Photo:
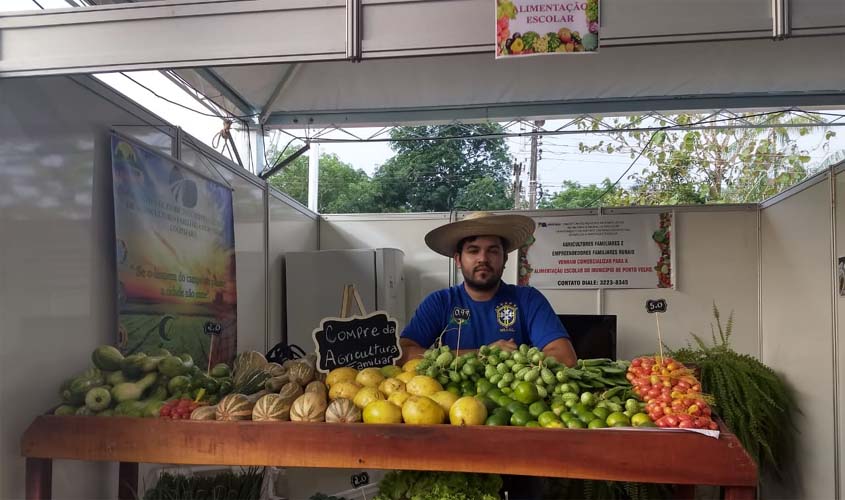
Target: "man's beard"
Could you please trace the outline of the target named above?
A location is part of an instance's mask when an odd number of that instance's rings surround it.
[[[503,270],[497,273],[489,266],[482,266],[475,268],[469,272],[463,268],[461,269],[465,284],[471,288],[478,291],[489,291],[495,289],[500,282]],[[486,278],[475,279],[475,273],[480,269],[486,270]]]

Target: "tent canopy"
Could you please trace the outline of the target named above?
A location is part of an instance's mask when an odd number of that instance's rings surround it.
[[[550,117],[596,113],[797,106],[836,106],[845,104],[845,38],[845,3],[834,0],[789,0],[761,0],[734,0],[713,3],[694,0],[602,0],[602,47],[598,54],[557,55],[496,61],[493,56],[494,27],[491,0],[229,0],[148,1],[144,2],[0,15],[0,77],[142,69],[176,69],[178,75],[235,115],[253,115],[266,127],[287,128],[382,125],[412,122]],[[105,50],[79,50],[99,46],[111,38],[116,41]]]

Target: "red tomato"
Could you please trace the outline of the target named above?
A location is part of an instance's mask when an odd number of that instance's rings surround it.
[[[667,415],[665,418],[670,427],[676,427],[678,426],[680,422],[677,416],[673,415]]]
[[[637,367],[641,366],[643,359],[640,357],[633,359],[631,365],[633,367]]]
[[[678,426],[680,428],[686,429],[695,428],[693,423],[694,422],[686,420],[688,421],[681,421]]]
[[[719,430],[719,427],[717,423],[711,421],[709,424],[709,429],[712,430]]]

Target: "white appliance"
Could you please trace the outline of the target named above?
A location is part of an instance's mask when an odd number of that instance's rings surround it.
[[[386,311],[389,316],[396,319],[399,333],[405,325],[405,283],[403,266],[404,254],[401,250],[393,248],[375,248],[375,249],[329,250],[302,252],[292,252],[285,254],[284,277],[286,308],[287,343],[299,345],[307,352],[313,352],[315,347],[311,335],[324,317],[336,317],[340,315],[343,289],[346,284],[354,284],[368,313],[378,310]],[[350,314],[359,314],[356,307],[351,307]]]

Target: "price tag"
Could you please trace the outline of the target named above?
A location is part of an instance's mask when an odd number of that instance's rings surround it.
[[[369,484],[369,474],[365,471],[358,474],[351,475],[351,483],[353,488],[358,488]]]
[[[215,335],[220,335],[222,331],[222,327],[217,321],[210,320],[205,323],[203,328],[205,334],[210,336]]]
[[[665,299],[658,299],[654,300],[646,300],[646,311],[651,314],[656,313],[665,313],[667,310],[667,303]]]

